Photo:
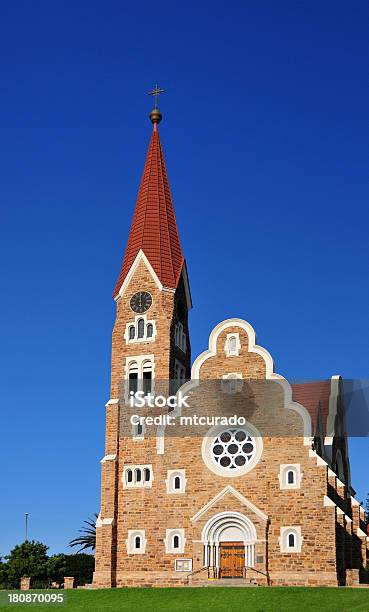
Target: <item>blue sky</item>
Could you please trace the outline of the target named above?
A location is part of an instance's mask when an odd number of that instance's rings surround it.
[[[1,453],[0,556],[23,538],[24,512],[30,512],[30,536],[48,543],[52,552],[64,550],[83,520],[99,508],[100,462],[104,452],[104,405],[109,397],[110,336],[114,318],[113,289],[121,263],[151,129],[147,116],[152,104],[146,93],[157,79],[166,90],[160,104],[164,117],[160,128],[184,252],[187,258],[194,304],[191,319],[193,357],[203,351],[212,326],[231,315],[246,318],[256,329],[259,343],[271,351],[278,372],[289,378],[320,378],[338,374],[348,378],[368,378],[369,338],[367,140],[367,36],[368,8],[365,2],[270,1],[161,3],[156,9],[152,2],[24,2],[17,0],[0,7],[1,113],[0,179],[2,288],[0,373],[2,394]],[[359,500],[369,491],[367,471],[369,444],[365,438],[351,441],[352,473]]]

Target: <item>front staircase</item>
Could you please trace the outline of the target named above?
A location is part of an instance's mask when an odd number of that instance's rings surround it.
[[[246,579],[240,578],[234,578],[230,579],[216,579],[198,580],[191,582],[189,582],[189,586],[194,587],[254,587],[258,586],[256,583]]]

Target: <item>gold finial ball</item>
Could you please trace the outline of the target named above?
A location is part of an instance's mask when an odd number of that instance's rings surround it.
[[[149,116],[150,116],[150,119],[153,124],[159,124],[162,119],[162,115],[158,108],[154,108],[151,112]]]

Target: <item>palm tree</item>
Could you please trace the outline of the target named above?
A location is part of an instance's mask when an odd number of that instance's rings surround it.
[[[80,550],[77,551],[78,553],[84,550],[89,549],[95,550],[96,546],[96,521],[98,517],[98,513],[94,513],[95,519],[91,518],[83,522],[87,525],[87,527],[83,527],[78,531],[84,535],[82,535],[77,537],[69,542],[68,547],[81,546]]]

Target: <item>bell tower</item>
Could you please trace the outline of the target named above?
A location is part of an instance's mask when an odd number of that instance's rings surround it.
[[[113,294],[116,305],[116,318],[112,335],[111,385],[110,398],[106,405],[106,434],[105,455],[102,460],[101,507],[97,525],[94,585],[102,587],[115,586],[118,551],[117,540],[117,527],[119,520],[120,455],[123,451],[122,433],[119,429],[120,417],[128,398],[127,391],[155,392],[155,384],[161,380],[164,385],[170,381],[171,393],[190,377],[191,353],[188,323],[188,312],[192,305],[186,265],[182,252],[158,127],[162,117],[157,105],[157,96],[163,91],[156,86],[152,93],[155,97],[155,106],[150,115],[153,128],[127,243],[119,276]]]

